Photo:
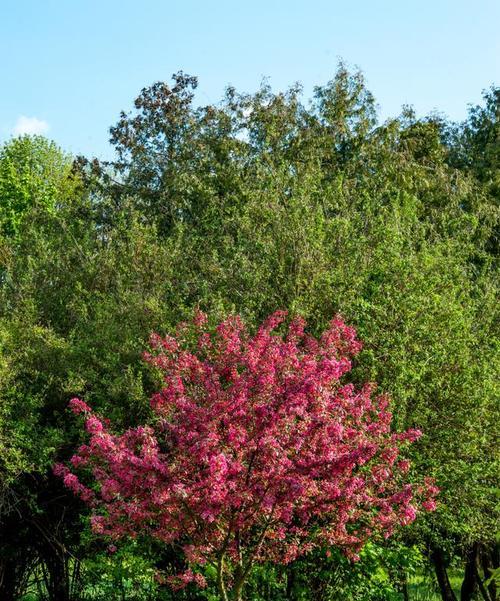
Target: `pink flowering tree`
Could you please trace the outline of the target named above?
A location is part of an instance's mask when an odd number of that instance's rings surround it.
[[[67,466],[55,466],[67,486],[93,508],[92,526],[95,533],[114,539],[145,534],[181,548],[188,569],[167,579],[174,588],[193,582],[205,587],[204,564],[214,567],[221,600],[241,600],[245,581],[256,562],[288,562],[316,548],[340,547],[354,560],[367,538],[380,534],[388,538],[396,527],[413,522],[420,507],[432,511],[437,490],[429,481],[414,486],[406,481],[410,462],[399,457],[402,446],[420,437],[419,430],[391,434],[387,396],[375,394],[374,385],[368,384],[360,388],[340,382],[361,346],[353,330],[336,317],[319,339],[305,333],[305,321],[296,317],[284,328],[285,312],[277,312],[265,321],[254,336],[249,334],[239,317],[230,317],[211,332],[204,314],[197,313],[190,327],[184,324],[174,337],[151,337],[152,350],[144,358],[162,372],[165,386],[150,399],[156,419],[149,425],[134,428],[118,435],[80,399],[71,400],[72,411],[84,414],[90,439],[71,459],[72,467],[91,469],[93,484],[88,488]],[[277,334],[278,326],[286,332]]]

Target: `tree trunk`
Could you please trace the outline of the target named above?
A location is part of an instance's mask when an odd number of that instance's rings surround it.
[[[294,592],[295,586],[296,574],[296,570],[295,561],[286,566],[286,600],[293,601],[295,598]]]
[[[477,581],[479,589],[484,600],[485,601],[496,601],[496,599],[495,598],[491,598],[489,593],[487,589],[485,587],[481,579],[480,575],[478,575]]]
[[[456,597],[449,581],[443,551],[438,548],[434,548],[431,553],[431,560],[434,566],[435,572],[441,595],[443,601],[457,601]]]
[[[42,560],[47,572],[47,590],[49,601],[70,601],[71,597],[68,559],[63,549],[53,547],[48,543],[46,547],[42,552]]]
[[[229,598],[224,579],[224,556],[225,555],[221,554],[218,559],[217,564],[217,588],[219,592],[222,601],[229,601]]]
[[[464,577],[461,589],[461,601],[472,601],[473,597],[477,590],[477,576],[478,544],[474,543],[466,555],[466,561]]]
[[[493,549],[489,548],[482,548],[480,552],[481,563],[484,574],[485,581],[489,580],[496,565],[498,566],[498,563],[495,563],[495,546]],[[487,587],[491,601],[497,601],[497,586],[493,578]]]
[[[17,600],[24,594],[29,574],[35,563],[36,556],[29,537],[29,532],[16,514],[12,514],[2,517],[0,524],[0,600],[5,601]]]
[[[0,562],[0,598],[3,601],[15,601],[18,599],[19,579],[18,567],[14,561],[6,559],[1,561]]]

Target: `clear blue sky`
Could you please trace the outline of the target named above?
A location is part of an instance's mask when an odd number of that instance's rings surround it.
[[[108,130],[122,109],[128,109],[140,89],[154,81],[169,79],[172,73],[180,69],[200,77],[198,103],[217,102],[229,82],[242,91],[254,91],[264,75],[275,89],[283,89],[295,81],[303,82],[306,93],[332,77],[339,57],[362,69],[379,104],[381,117],[397,114],[404,103],[412,103],[420,116],[436,109],[457,120],[465,117],[467,104],[480,102],[481,90],[500,81],[500,0],[281,0],[216,0],[0,0],[0,53],[2,57],[0,105],[0,141],[9,137],[13,132],[44,131],[70,152],[109,157]]]

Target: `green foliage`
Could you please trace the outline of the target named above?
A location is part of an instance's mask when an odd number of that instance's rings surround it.
[[[0,231],[3,236],[15,238],[18,234],[23,218],[32,207],[38,207],[50,212],[55,210],[57,205],[65,198],[69,197],[74,191],[76,183],[71,174],[71,160],[53,143],[40,136],[25,136],[14,138],[4,144],[0,151]]]
[[[136,599],[141,600],[157,598],[158,587],[154,579],[154,568],[132,548],[119,549],[114,555],[108,552],[97,553],[90,559],[85,562],[83,567],[86,575],[86,584],[81,596],[90,599],[104,599],[115,600]]]
[[[368,376],[392,394],[398,427],[419,426],[426,434],[415,457],[417,471],[434,475],[444,490],[439,514],[427,524],[427,540],[470,540],[489,537],[495,522],[494,480],[497,467],[494,443],[498,371],[497,286],[495,266],[488,245],[498,220],[498,208],[479,180],[448,165],[448,149],[442,142],[442,124],[432,119],[417,121],[410,112],[376,127],[372,100],[359,74],[351,76],[342,65],[333,81],[315,91],[314,103],[309,109],[301,103],[299,87],[277,96],[265,85],[254,96],[241,96],[230,88],[221,107],[191,108],[193,79],[177,75],[173,89],[161,84],[144,91],[136,102],[137,115],[123,116],[113,133],[121,159],[112,166],[123,176],[123,184],[110,186],[115,198],[130,198],[160,229],[175,265],[176,280],[171,298],[177,307],[200,305],[213,313],[236,311],[255,321],[279,306],[301,313],[319,330],[333,313],[340,311],[359,331],[367,346],[358,368],[359,379]],[[478,129],[476,111],[469,126]]]
[[[167,332],[198,305],[217,319],[235,311],[254,324],[279,307],[303,314],[317,333],[336,311],[355,327],[366,344],[353,373],[356,381],[375,380],[392,395],[397,428],[420,427],[425,433],[411,457],[419,475],[434,475],[442,489],[438,513],[417,522],[405,547],[370,546],[355,567],[336,555],[294,563],[298,599],[401,599],[401,573],[410,577],[410,594],[424,572],[428,548],[437,545],[459,562],[463,549],[473,542],[493,545],[498,517],[498,453],[497,449],[499,348],[498,339],[498,90],[493,88],[464,124],[454,125],[434,117],[417,120],[410,110],[382,124],[377,123],[374,101],[359,73],[350,74],[342,64],[332,81],[316,89],[312,103],[304,103],[299,85],[276,95],[265,83],[254,95],[242,95],[229,87],[221,104],[194,108],[195,78],[178,73],[171,88],[162,82],[142,91],[131,115],[123,114],[111,133],[118,160],[109,164],[77,160],[75,176],[68,158],[43,138],[21,138],[8,142],[0,152],[0,261],[3,269],[0,292],[0,474],[4,514],[21,497],[25,523],[63,524],[57,536],[99,576],[87,576],[107,596],[120,578],[145,586],[155,562],[168,570],[169,561],[134,547],[120,548],[118,555],[96,554],[88,540],[80,540],[79,507],[65,497],[59,514],[48,512],[46,497],[60,498],[61,490],[54,486],[49,468],[54,460],[64,460],[79,441],[65,408],[70,397],[78,395],[122,425],[149,419],[148,397],[155,376],[140,362],[150,331]],[[285,599],[287,574],[264,566],[248,587],[248,599]],[[34,534],[24,539],[25,549],[43,548]],[[319,593],[312,581],[327,587]]]

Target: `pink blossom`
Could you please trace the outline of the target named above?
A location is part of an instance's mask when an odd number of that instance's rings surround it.
[[[415,507],[411,506],[413,505],[409,505],[405,507],[403,515],[402,523],[406,525],[414,521],[416,517],[417,513]]]
[[[96,434],[103,431],[103,425],[101,421],[97,418],[94,416],[90,416],[86,421],[85,425],[87,432],[91,433],[92,434]]]
[[[78,398],[74,398],[70,400],[69,404],[69,408],[76,414],[88,412],[92,411],[91,410],[91,408],[82,400]]]
[[[251,335],[239,317],[230,317],[211,332],[205,315],[198,311],[192,324],[182,324],[175,337],[151,336],[151,351],[143,357],[163,374],[164,386],[152,396],[151,405],[157,418],[151,426],[132,428],[121,434],[111,434],[105,419],[94,415],[84,402],[74,398],[69,405],[75,413],[87,413],[86,426],[90,439],[71,460],[71,466],[90,465],[98,494],[83,486],[65,465],[53,468],[68,487],[93,507],[92,528],[96,534],[117,538],[147,534],[166,543],[182,543],[189,570],[167,578],[173,588],[181,588],[191,583],[204,587],[204,577],[196,571],[198,566],[221,557],[227,558],[226,566],[248,557],[253,562],[287,563],[317,547],[336,546],[354,560],[370,535],[391,536],[397,526],[411,523],[421,508],[432,512],[438,490],[430,478],[417,486],[406,482],[410,462],[400,458],[402,448],[422,435],[418,430],[392,434],[388,397],[376,394],[375,385],[368,384],[359,389],[341,381],[361,347],[355,331],[336,316],[318,339],[305,332],[305,321],[297,317],[285,328],[286,312],[275,312]],[[190,347],[185,341],[191,331],[198,337]],[[224,574],[229,588],[232,575]]]
[[[434,499],[430,499],[423,502],[422,503],[422,507],[427,511],[431,512],[436,510],[437,506],[436,502]]]
[[[91,519],[91,526],[94,533],[99,534],[103,534],[104,532],[105,526],[105,522],[103,517],[99,516],[92,516]]]

